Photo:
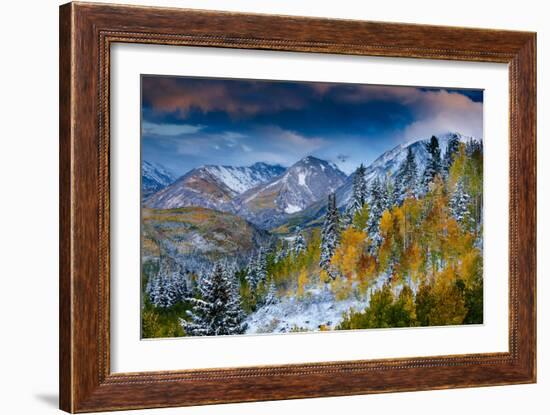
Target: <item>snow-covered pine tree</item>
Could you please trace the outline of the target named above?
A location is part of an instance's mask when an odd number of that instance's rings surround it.
[[[405,159],[401,164],[397,172],[395,180],[395,203],[402,204],[406,197],[410,197],[411,196],[416,197],[418,193],[418,176],[416,160],[410,145],[407,149],[407,154]]]
[[[471,199],[469,195],[466,191],[463,184],[463,180],[459,179],[456,184],[449,201],[451,214],[455,219],[461,226],[468,227],[472,224],[472,219],[469,208],[470,201]]]
[[[287,250],[283,242],[277,251],[275,257],[274,262],[277,263],[281,262],[281,261],[287,257]]]
[[[342,215],[341,222],[342,227],[345,228],[349,227],[352,223],[356,210],[355,206],[354,206],[350,203],[348,203],[345,210]]]
[[[367,223],[366,231],[370,239],[374,249],[378,247],[381,240],[379,232],[379,223],[387,204],[386,195],[379,178],[375,178],[372,182],[370,188],[370,202],[369,217]]]
[[[384,199],[385,203],[384,210],[389,210],[395,205],[396,201],[395,187],[392,180],[388,178],[386,178],[382,185],[384,193]]]
[[[241,290],[240,292],[241,284],[239,274],[239,268],[237,263],[233,263],[233,267],[231,269],[229,276],[231,284],[233,291],[233,295],[237,302],[238,306],[238,319],[243,322],[246,317],[246,313],[242,307]]]
[[[257,284],[258,279],[257,270],[257,259],[255,256],[251,256],[248,263],[247,268],[247,272],[245,278],[248,284],[248,285],[251,289],[255,289]]]
[[[458,152],[460,148],[460,142],[459,138],[457,134],[453,134],[450,138],[448,142],[445,154],[443,160],[443,170],[446,175],[449,173],[449,170],[454,160],[455,156]]]
[[[202,277],[199,286],[200,298],[191,298],[192,309],[187,311],[190,320],[188,321],[181,319],[181,323],[187,335],[202,336],[242,334],[246,329],[246,325],[244,322],[244,314],[240,303],[240,299],[235,290],[230,277],[222,264],[218,262],[214,266],[210,274]]]
[[[260,247],[257,258],[256,263],[256,287],[261,283],[265,282],[267,278],[267,257],[266,252],[264,248]]]
[[[176,298],[176,302],[185,301],[188,296],[190,291],[190,287],[188,285],[186,276],[180,268],[172,274],[173,282],[173,287]]]
[[[294,240],[293,243],[292,247],[294,255],[296,256],[305,251],[306,249],[306,243],[304,237],[302,233],[298,233],[298,234]]]
[[[167,290],[166,287],[167,285],[163,275],[158,273],[155,275],[150,276],[146,288],[146,292],[151,303],[154,307],[164,308],[172,306],[174,302],[171,295],[171,291]]]
[[[328,195],[327,211],[321,232],[321,244],[320,267],[327,272],[330,277],[334,279],[336,275],[332,269],[330,262],[339,242],[340,234],[340,224],[339,215],[336,202],[336,197],[334,193]]]
[[[352,185],[352,194],[347,206],[346,209],[343,220],[345,226],[347,226],[352,223],[355,213],[361,210],[363,206],[367,201],[368,193],[367,185],[365,181],[365,175],[366,169],[362,163],[355,171],[353,176]]]
[[[188,291],[187,280],[180,266],[173,259],[166,255],[160,257],[159,270],[157,274],[151,277],[147,284],[146,291],[152,304],[156,307],[163,308],[169,308],[179,301],[183,301],[188,296]]]
[[[266,296],[264,302],[265,305],[272,305],[277,303],[278,302],[277,289],[273,279],[271,279]]]
[[[359,195],[360,202],[361,202],[363,206],[366,202],[368,197],[368,193],[367,184],[365,180],[366,169],[364,165],[361,163],[358,169],[358,180],[357,187],[358,189],[356,193]]]
[[[234,261],[223,261],[222,264],[231,282],[235,295],[240,295],[240,282],[238,274],[239,270],[238,264]]]
[[[176,303],[176,294],[173,288],[171,279],[169,275],[160,273],[153,277],[149,290],[149,298],[151,302],[155,307],[162,308],[168,308],[172,306]]]
[[[423,191],[424,193],[428,192],[430,185],[433,181],[436,176],[442,174],[441,157],[441,153],[437,137],[432,136],[429,142],[425,146],[426,150],[428,153],[428,158],[426,167],[424,171],[422,182]]]
[[[258,285],[266,281],[267,275],[267,259],[266,252],[261,246],[259,250],[255,257],[250,258],[247,268],[246,280],[250,288],[253,292],[257,289]]]

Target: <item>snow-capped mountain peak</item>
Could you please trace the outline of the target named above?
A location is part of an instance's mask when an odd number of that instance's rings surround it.
[[[365,177],[368,185],[376,177],[382,180],[389,176],[392,177],[406,158],[407,150],[410,146],[415,158],[419,173],[423,171],[426,165],[428,159],[428,155],[425,146],[432,136],[410,140],[406,143],[399,145],[384,153],[368,166]],[[437,136],[441,153],[441,158],[445,155],[448,143],[453,137],[457,137],[461,143],[468,143],[470,140],[479,141],[478,138],[463,135],[457,132],[449,132]]]
[[[234,203],[238,212],[252,222],[267,227],[274,225],[286,215],[299,212],[318,200],[325,198],[327,194],[333,192],[344,183],[347,176],[333,164],[312,156],[307,156],[290,167],[280,176],[268,182],[249,190],[235,199]]]
[[[242,167],[238,167],[219,165],[212,165],[204,166],[203,168],[237,194],[242,193],[251,188],[268,181],[281,174],[285,171],[285,168],[279,165],[271,165],[259,162],[250,166]]]
[[[164,188],[174,182],[175,178],[173,174],[165,168],[159,164],[143,160],[141,164],[142,188],[142,196],[146,197]]]

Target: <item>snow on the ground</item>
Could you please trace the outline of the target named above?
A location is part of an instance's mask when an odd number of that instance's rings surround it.
[[[308,289],[302,299],[294,296],[280,298],[278,303],[265,306],[248,316],[246,321],[248,325],[246,334],[271,333],[284,333],[296,330],[318,331],[323,324],[327,329],[333,329],[343,320],[343,315],[351,309],[358,311],[362,310],[368,306],[371,290],[381,287],[386,277],[380,277],[363,298],[352,295],[348,298],[343,300],[337,300],[328,285]]]

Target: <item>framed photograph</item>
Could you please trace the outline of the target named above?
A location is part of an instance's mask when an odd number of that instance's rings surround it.
[[[536,34],[523,32],[80,3],[70,3],[60,7],[60,407],[69,413],[526,383],[536,382],[536,72]]]

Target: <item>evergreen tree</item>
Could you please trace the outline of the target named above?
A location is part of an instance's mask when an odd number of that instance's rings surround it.
[[[478,152],[482,154],[483,152],[483,144],[480,140],[479,142],[472,139],[470,139],[466,145],[466,154],[471,157],[473,155],[477,152]]]
[[[296,237],[293,243],[293,252],[295,256],[296,256],[305,251],[306,249],[306,243],[304,238],[302,234],[300,232]]]
[[[355,194],[358,199],[361,206],[367,201],[368,193],[367,185],[365,179],[366,167],[362,164],[360,164],[356,171],[357,180]]]
[[[455,156],[458,152],[460,148],[460,143],[459,138],[457,134],[453,134],[449,140],[447,146],[445,155],[443,161],[443,169],[446,175],[449,173],[449,170],[454,160]]]
[[[267,261],[266,254],[263,248],[260,248],[255,258],[253,256],[249,261],[247,268],[247,272],[246,277],[247,282],[252,291],[256,290],[259,284],[265,281],[267,276]]]
[[[257,274],[256,257],[254,256],[250,256],[248,264],[246,268],[246,274],[245,278],[247,282],[249,287],[254,288],[255,288],[257,281]]]
[[[356,212],[355,206],[354,206],[350,203],[348,203],[345,210],[342,215],[341,222],[342,228],[346,228],[352,224],[353,218]],[[351,198],[350,201],[351,203]]]
[[[277,303],[278,302],[277,291],[276,286],[273,279],[271,279],[266,296],[264,302],[265,305],[272,305]]]
[[[256,283],[256,287],[260,284],[265,282],[267,278],[267,254],[264,248],[260,247],[257,258],[256,265],[256,274],[257,278]]]
[[[410,145],[407,149],[407,154],[405,159],[400,166],[397,172],[395,182],[395,203],[402,204],[405,198],[410,196],[417,197],[418,195],[418,176],[416,160]]]
[[[336,203],[336,195],[333,193],[328,196],[328,203],[324,223],[321,232],[321,242],[320,267],[327,272],[330,277],[335,278],[336,276],[332,270],[330,262],[339,242],[340,232],[339,215]]]
[[[441,153],[437,137],[432,136],[429,142],[425,146],[426,150],[428,153],[428,159],[426,167],[424,171],[422,183],[423,187],[423,192],[426,193],[429,189],[431,183],[433,182],[434,178],[442,173],[441,158]]]
[[[173,280],[173,288],[177,302],[185,301],[188,296],[190,291],[190,287],[188,287],[186,275],[180,270],[176,270],[172,275]]]
[[[151,304],[156,307],[161,308],[168,308],[175,304],[176,301],[174,293],[170,284],[170,281],[167,275],[163,273],[159,273],[158,275],[152,276],[148,283],[147,290]]]
[[[463,180],[459,179],[452,194],[449,202],[452,215],[458,223],[466,227],[472,224],[472,219],[469,208],[470,202],[470,197],[466,191],[463,184]]]
[[[383,186],[383,190],[385,195],[384,197],[385,203],[384,210],[389,210],[396,204],[396,200],[395,187],[392,181],[388,178],[386,178],[382,186]]]
[[[191,298],[192,310],[188,310],[189,321],[181,320],[182,325],[188,335],[203,336],[241,334],[246,330],[246,325],[243,321],[244,317],[239,298],[230,277],[222,264],[218,262],[214,266],[210,274],[202,277],[199,284],[200,298]]]
[[[370,188],[370,205],[369,216],[365,230],[372,242],[372,248],[377,249],[381,241],[381,238],[379,230],[380,219],[387,205],[386,194],[378,178],[375,178],[372,182]]]
[[[170,257],[163,255],[160,260],[158,273],[150,278],[146,287],[146,291],[152,304],[156,307],[163,308],[167,308],[171,307],[178,302],[185,300],[188,294],[187,280],[180,266]]]
[[[236,262],[225,262],[227,263],[222,263],[222,265],[226,271],[230,280],[235,295],[238,296],[240,295],[240,288],[239,267]]]
[[[344,217],[344,225],[350,225],[356,212],[360,211],[367,200],[368,195],[368,191],[367,186],[365,180],[365,175],[366,169],[362,163],[356,170],[353,175],[352,188],[352,194],[347,206],[346,211]]]

